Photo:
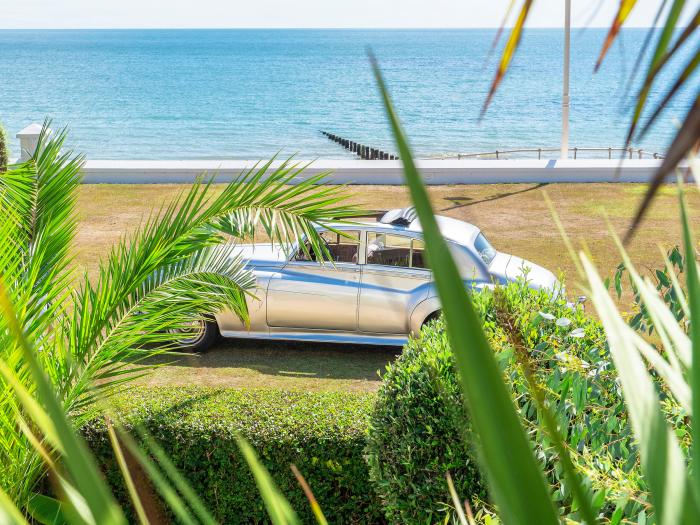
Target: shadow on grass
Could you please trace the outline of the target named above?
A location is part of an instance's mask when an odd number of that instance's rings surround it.
[[[442,209],[440,211],[444,212],[466,207],[486,202],[493,201],[528,192],[539,189],[548,185],[548,183],[538,183],[526,188],[516,191],[500,193],[483,199],[475,200],[471,197],[467,196],[462,196],[448,197],[445,199],[453,203],[453,205]]]
[[[244,339],[223,339],[217,346],[202,354],[164,355],[155,356],[145,360],[146,364],[204,369],[246,369],[253,370],[261,374],[302,379],[346,379],[378,381],[377,370],[383,371],[386,365],[402,352],[400,347],[283,341],[275,341]]]

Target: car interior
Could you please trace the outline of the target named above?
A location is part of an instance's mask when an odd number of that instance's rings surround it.
[[[357,264],[359,256],[359,231],[345,231],[343,236],[335,232],[325,231],[321,233],[321,237],[325,243],[332,260],[338,263],[352,263]],[[306,244],[308,255],[304,250],[300,250],[294,260],[301,261],[315,261],[316,257],[308,241]]]
[[[366,264],[410,268],[428,268],[425,259],[423,242],[418,240],[403,236],[372,232],[368,232]],[[335,232],[325,231],[320,234],[326,245],[332,260],[338,263],[358,263],[360,231],[345,231],[343,236]],[[300,261],[317,261],[309,242],[306,242],[306,251],[301,248],[293,260]]]

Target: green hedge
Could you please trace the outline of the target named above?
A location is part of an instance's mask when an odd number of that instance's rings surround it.
[[[439,318],[422,331],[420,338],[409,341],[396,361],[387,367],[370,424],[367,453],[371,479],[382,502],[387,519],[392,523],[442,523],[445,518],[445,511],[451,504],[445,472],[450,473],[459,495],[472,501],[485,499],[486,495],[473,448],[468,417],[463,408],[463,399],[454,364],[454,357],[449,347],[443,321]]]
[[[249,469],[240,455],[234,436],[239,433],[248,439],[271,474],[304,522],[313,521],[307,500],[289,468],[294,463],[306,478],[330,523],[379,523],[383,521],[380,505],[369,482],[368,468],[363,457],[369,416],[374,399],[372,394],[286,392],[267,390],[189,388],[136,388],[114,398],[114,404],[127,427],[142,423],[162,446],[218,520],[223,523],[268,523],[261,498]],[[126,492],[101,418],[95,416],[82,426],[82,431],[107,477],[122,501],[127,501]]]
[[[644,520],[649,510],[645,485],[641,477],[634,440],[627,423],[626,412],[601,325],[581,308],[572,308],[563,297],[552,298],[544,291],[533,291],[520,282],[473,295],[474,304],[482,320],[486,335],[499,363],[524,427],[535,446],[535,454],[545,472],[555,500],[567,519],[580,520],[555,452],[543,427],[521,367],[524,352],[562,430],[574,463],[596,496],[597,510],[612,521],[622,518],[635,522]],[[441,318],[423,330],[419,338],[409,342],[400,358],[387,367],[370,423],[368,450],[371,478],[390,522],[438,523],[452,514],[445,473],[450,470],[460,497],[471,500],[474,508],[486,514],[494,510],[484,498],[484,481],[475,467],[468,414],[459,409],[464,403],[444,322]]]

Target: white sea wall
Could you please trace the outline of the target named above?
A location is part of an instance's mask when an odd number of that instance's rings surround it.
[[[470,159],[449,159],[417,160],[416,164],[427,184],[437,185],[456,184],[529,183],[648,182],[661,164],[661,159],[619,159],[480,160]],[[213,178],[218,182],[230,181],[245,171],[261,165],[263,161],[255,160],[86,160],[83,170],[83,182],[89,184],[132,184],[191,183],[199,177]],[[364,185],[399,185],[404,183],[401,160],[338,160],[328,159],[304,160],[294,159],[294,164],[306,167],[296,180],[300,180],[327,172],[329,183]],[[41,125],[32,124],[18,133],[23,161],[34,153]],[[281,165],[281,160],[273,163],[273,167]]]
[[[417,160],[416,164],[427,184],[555,183],[630,182],[648,182],[661,164],[662,160],[642,160],[636,159],[614,160],[571,159],[567,160]],[[254,167],[259,161],[227,160],[87,160],[83,171],[85,184],[107,183],[116,184],[191,183],[199,176],[214,177],[217,182],[226,182],[237,176],[243,171]],[[298,165],[309,165],[299,176],[298,180],[329,171],[328,182],[342,184],[371,185],[399,185],[404,183],[401,161],[338,160],[320,159],[315,161],[297,160]]]

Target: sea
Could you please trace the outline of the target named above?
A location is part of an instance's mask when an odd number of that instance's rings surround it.
[[[509,71],[483,118],[479,116],[496,69],[503,40],[491,51],[496,29],[462,30],[251,30],[0,30],[0,121],[10,137],[10,149],[17,155],[16,132],[30,123],[51,119],[53,128],[68,127],[70,147],[94,159],[264,159],[276,154],[301,158],[353,158],[353,154],[326,138],[321,130],[391,153],[395,148],[368,58],[368,49],[375,53],[416,156],[434,157],[522,148],[558,148],[560,141],[564,31],[557,29],[527,29]],[[593,68],[605,36],[605,29],[574,29],[571,38],[571,117],[570,146],[580,148],[622,147],[630,118],[631,102],[645,71],[634,66],[648,30],[625,29],[597,74]],[[654,128],[634,147],[663,154],[699,89],[697,75],[672,103]],[[670,87],[670,74],[679,70],[690,56],[680,56],[651,91],[652,104]]]

